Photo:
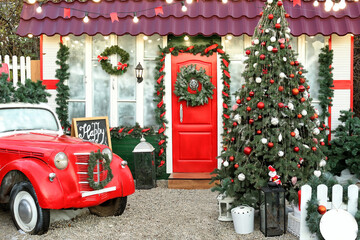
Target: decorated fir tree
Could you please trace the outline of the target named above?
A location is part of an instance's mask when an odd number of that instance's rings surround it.
[[[252,46],[246,49],[246,68],[243,74],[246,83],[236,93],[236,105],[232,114],[233,125],[224,136],[224,150],[220,157],[223,161],[221,168],[214,171],[217,175],[213,180],[220,180],[220,184],[212,190],[217,190],[235,198],[235,205],[248,203],[254,206],[258,200],[258,189],[266,185],[269,180],[284,186],[290,194],[290,199],[296,199],[298,187],[305,183],[313,175],[320,176],[326,164],[326,158],[322,150],[325,140],[320,123],[317,110],[313,108],[309,94],[309,87],[302,64],[297,61],[295,52],[291,49],[290,40],[290,29],[286,20],[289,16],[285,11],[281,1],[268,0],[261,14],[261,18],[254,32]]]

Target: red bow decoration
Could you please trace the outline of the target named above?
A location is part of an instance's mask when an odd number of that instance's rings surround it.
[[[103,61],[101,60],[106,60],[109,58],[105,56],[98,55],[97,58],[98,58],[98,62]]]
[[[117,66],[117,70],[121,70],[119,69],[123,70],[127,67],[129,66],[125,63],[126,64],[124,64],[120,62],[118,62]]]
[[[163,160],[159,163],[161,164],[157,167],[162,167],[165,163],[165,161]],[[162,150],[163,150],[163,149],[162,148]]]
[[[132,129],[128,131],[128,134],[130,134],[135,130],[133,129]]]

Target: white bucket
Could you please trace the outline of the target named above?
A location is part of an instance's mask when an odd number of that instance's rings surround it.
[[[241,234],[248,234],[253,232],[254,230],[254,208],[247,206],[239,206],[237,207],[232,209],[231,212],[236,233]]]

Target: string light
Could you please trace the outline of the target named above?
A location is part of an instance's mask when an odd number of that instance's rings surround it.
[[[316,0],[315,0],[313,4],[316,8],[317,7],[319,6],[319,2]]]
[[[83,22],[86,23],[90,22],[89,21],[88,12],[85,12],[85,17],[83,18]]]
[[[184,38],[185,41],[189,41],[189,37],[186,35]]]
[[[228,40],[232,40],[232,35],[227,35],[226,38]]]
[[[329,12],[332,8],[333,7],[333,3],[332,0],[326,0],[325,5],[325,11]]]
[[[335,12],[339,11],[340,8],[338,3],[335,3],[333,7],[333,9]]]
[[[133,22],[136,23],[140,22],[139,21],[138,17],[137,16],[135,11],[134,13]]]
[[[194,1],[192,0],[186,0],[187,5],[188,4],[190,4]]]
[[[229,1],[227,0],[222,0],[222,3],[225,4]]]
[[[41,8],[42,3],[40,2],[38,7],[36,8],[36,12],[39,13],[43,12],[42,11],[42,6]]]
[[[166,0],[167,3],[170,4],[174,1],[172,0]]]
[[[97,3],[101,1],[102,0],[93,0],[93,2]]]
[[[64,39],[65,41],[69,41],[70,39],[70,37],[69,36],[65,36]]]
[[[187,10],[187,7],[186,7],[184,2],[181,2],[182,6],[181,10],[184,12],[188,11]]]
[[[341,9],[345,9],[346,5],[346,4],[345,0],[341,0],[339,4],[339,8]]]
[[[37,1],[35,0],[28,0],[29,5],[30,4],[33,4]]]
[[[148,40],[148,36],[143,36],[143,40],[146,40],[144,41]]]
[[[30,38],[34,37],[33,36],[33,34],[29,33],[28,36]]]

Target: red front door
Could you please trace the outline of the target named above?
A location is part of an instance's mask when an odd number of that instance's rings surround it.
[[[209,104],[193,107],[187,106],[185,101],[178,102],[178,98],[174,93],[174,85],[181,67],[192,64],[196,65],[198,70],[201,67],[205,69],[207,75],[211,76],[211,82],[217,88],[217,58],[215,53],[209,57],[186,53],[182,53],[177,56],[172,56],[172,70],[171,74],[172,82],[172,100],[173,154],[173,172],[212,172],[217,166],[217,162],[216,158],[217,154],[217,89],[214,89],[213,99],[209,99]],[[182,122],[180,119],[182,110]]]

